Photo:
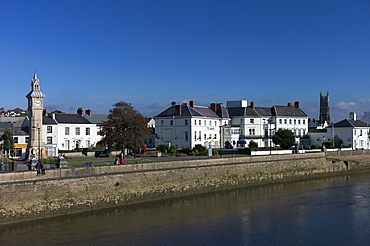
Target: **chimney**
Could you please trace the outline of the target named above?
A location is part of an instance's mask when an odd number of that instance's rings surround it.
[[[349,118],[352,120],[356,121],[357,120],[356,113],[354,112],[350,112],[349,114]]]
[[[211,110],[215,112],[216,112],[217,109],[216,104],[217,103],[211,103],[210,106]]]
[[[83,109],[82,108],[78,108],[77,113],[78,115],[82,115],[83,113]]]
[[[193,108],[194,108],[194,101],[189,101],[190,107]]]
[[[172,106],[176,105],[176,102],[174,101],[172,102],[171,103]]]
[[[253,102],[251,102],[250,105],[252,109],[255,109],[255,103]]]
[[[301,102],[297,101],[294,103],[294,105],[296,108],[300,108],[300,103]]]
[[[289,102],[287,105],[287,106],[292,107],[293,107],[293,103]]]
[[[176,110],[175,114],[177,115],[181,115],[182,113],[182,105],[176,105]]]
[[[91,116],[92,116],[92,110],[88,109],[85,111],[85,113],[86,115]]]

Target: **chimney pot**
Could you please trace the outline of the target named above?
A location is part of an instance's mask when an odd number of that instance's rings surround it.
[[[83,113],[83,109],[82,108],[78,108],[77,113],[77,114],[82,115]]]
[[[192,100],[193,101],[189,101],[190,107],[193,108],[194,108],[194,101]]]
[[[171,104],[172,106],[176,105],[176,102],[174,100]]]
[[[294,104],[295,107],[300,108],[300,102],[298,101],[297,100]]]
[[[253,110],[255,107],[255,103],[253,102],[251,102],[250,105]]]

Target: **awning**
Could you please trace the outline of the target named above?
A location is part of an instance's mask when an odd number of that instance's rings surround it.
[[[14,148],[27,148],[27,144],[20,144],[18,145],[14,145]]]

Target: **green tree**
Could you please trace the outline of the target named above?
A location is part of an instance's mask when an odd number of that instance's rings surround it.
[[[101,134],[102,134],[103,138],[100,142],[110,150],[121,150],[123,146],[123,140],[124,142],[124,147],[136,151],[144,144],[145,137],[150,134],[150,129],[146,126],[149,119],[143,116],[137,111],[134,108],[131,104],[122,101],[113,105],[113,108],[109,110],[108,120],[103,123]]]
[[[10,151],[12,149],[14,149],[14,141],[12,132],[8,130],[6,130],[1,137],[2,142],[3,140],[3,145],[5,150]]]
[[[334,138],[334,147],[337,148],[341,148],[343,144],[343,140],[342,139],[337,136],[339,135],[335,135]]]
[[[295,138],[292,131],[287,129],[279,129],[276,133],[272,138],[273,143],[276,145],[280,145],[282,148],[287,149],[292,147],[295,143]]]
[[[252,150],[257,150],[258,146],[258,143],[253,141],[254,140],[250,141],[248,147]]]

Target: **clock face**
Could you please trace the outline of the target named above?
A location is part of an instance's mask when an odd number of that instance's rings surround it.
[[[34,106],[36,107],[40,107],[41,105],[41,101],[37,99],[34,101]]]

